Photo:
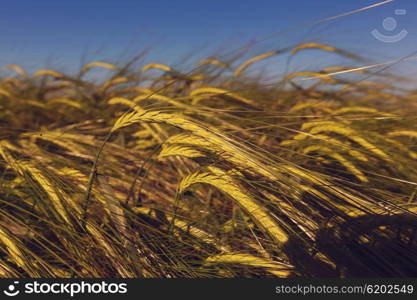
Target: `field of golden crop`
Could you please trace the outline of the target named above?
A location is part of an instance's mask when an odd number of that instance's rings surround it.
[[[286,52],[294,60],[299,52],[322,51],[340,55],[356,61],[359,57],[328,45],[309,43],[292,48],[266,53],[240,63],[213,58],[202,60],[189,72],[179,72],[166,65],[151,63],[138,70],[130,64],[118,66],[105,62],[93,62],[84,66],[77,76],[63,74],[54,70],[40,70],[30,75],[17,65],[7,65],[12,76],[0,78],[0,277],[133,277],[140,278],[275,277],[394,277],[417,276],[417,93],[399,87],[400,77],[363,68],[351,69],[337,66],[314,72],[308,70],[292,73],[271,84],[250,76],[249,68],[263,60]],[[106,69],[111,75],[102,82],[86,80],[87,73],[96,68]],[[355,80],[354,73],[368,79]]]

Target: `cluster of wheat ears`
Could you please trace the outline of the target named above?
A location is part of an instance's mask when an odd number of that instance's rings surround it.
[[[18,65],[5,66],[15,74],[0,79],[0,277],[200,277],[296,277],[417,276],[417,122],[417,93],[396,87],[395,82],[403,79],[395,76],[373,72],[365,68],[352,69],[336,66],[316,72],[310,71],[291,73],[275,84],[266,84],[248,74],[248,67],[257,62],[286,52],[292,58],[302,51],[312,50],[332,52],[355,60],[359,57],[328,45],[307,43],[253,57],[242,64],[213,58],[204,59],[190,72],[179,72],[166,65],[151,63],[136,71],[130,63],[121,67],[105,62],[93,62],[84,66],[78,75],[71,76],[52,70],[41,70],[29,75]],[[87,80],[84,76],[93,68],[106,68],[111,76],[101,84]],[[368,80],[343,79],[344,72],[357,74]]]

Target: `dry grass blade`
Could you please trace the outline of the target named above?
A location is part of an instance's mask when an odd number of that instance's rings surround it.
[[[243,254],[236,253],[232,254],[222,254],[207,258],[206,263],[225,264],[239,264],[252,267],[261,268],[270,273],[280,278],[285,278],[289,277],[292,273],[292,267],[287,265],[281,264],[273,261],[269,261],[265,259],[248,254]]]
[[[248,195],[247,191],[245,191],[235,182],[233,178],[223,171],[212,166],[210,169],[211,173],[198,173],[192,174],[186,177],[181,181],[179,189],[182,192],[192,185],[198,183],[204,183],[212,185],[218,188],[235,200],[251,217],[253,221],[264,229],[269,234],[272,239],[280,245],[284,243],[288,240],[288,235],[268,214],[263,207]]]

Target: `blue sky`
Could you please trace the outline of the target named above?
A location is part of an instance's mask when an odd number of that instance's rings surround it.
[[[206,0],[149,1],[78,0],[64,1],[40,0],[36,1],[14,0],[3,1],[0,10],[0,65],[16,63],[30,69],[48,66],[72,71],[78,69],[82,56],[88,61],[94,60],[123,61],[149,46],[151,50],[145,60],[175,65],[185,58],[202,58],[218,51],[228,52],[268,35],[376,3],[378,0],[343,1],[329,0],[260,0],[252,1]],[[328,43],[369,57],[375,62],[398,58],[409,54],[417,50],[417,0],[398,0],[391,3],[356,14],[314,26],[308,26],[257,44],[252,50],[253,55],[294,44],[309,41]],[[292,65],[292,69],[314,68],[315,64],[338,63],[337,58],[327,54],[313,59],[312,56],[302,56]],[[387,36],[393,36],[407,29],[407,36],[397,43],[384,43],[373,37],[370,32],[375,29]],[[417,68],[417,59],[400,65],[404,72],[414,72]],[[406,9],[406,15],[395,15],[395,9]],[[395,30],[391,27],[393,18],[397,22]],[[387,21],[383,23],[389,16],[391,23]]]

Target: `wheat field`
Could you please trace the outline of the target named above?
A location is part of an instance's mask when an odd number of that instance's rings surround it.
[[[360,57],[329,45],[308,43],[257,55],[243,62],[212,57],[200,61],[187,73],[159,63],[150,63],[137,70],[131,63],[122,66],[100,61],[88,63],[75,76],[44,68],[30,75],[18,65],[7,65],[11,75],[0,79],[0,277],[69,277],[177,278],[356,277],[408,277],[417,275],[417,122],[417,91],[397,87],[402,77],[392,74],[373,72],[373,69],[335,66],[318,71],[305,70],[290,73],[270,84],[250,75],[250,71],[257,63],[285,53],[295,60],[299,53],[313,50],[332,53],[357,62]],[[104,81],[90,81],[86,77],[93,69],[103,69],[110,74]],[[370,75],[368,80],[357,80],[344,74]]]

